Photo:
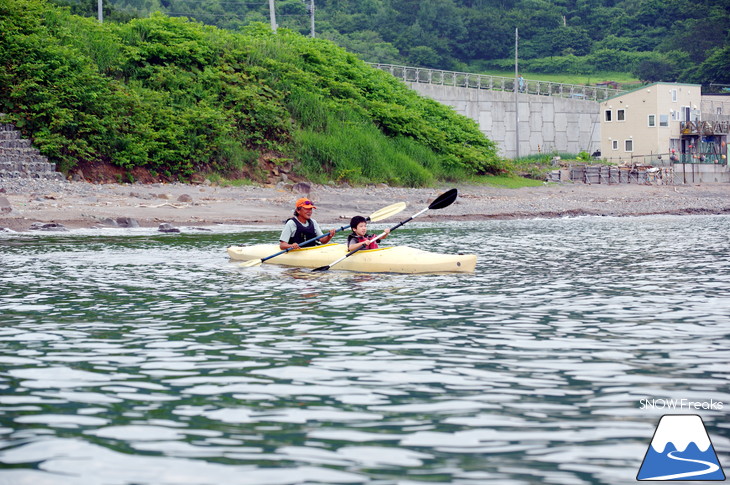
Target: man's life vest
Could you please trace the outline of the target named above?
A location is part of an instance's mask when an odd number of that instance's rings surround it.
[[[293,220],[296,226],[296,230],[287,243],[292,244],[296,243],[300,245],[300,247],[309,247],[317,245],[319,243],[315,241],[303,246],[300,244],[303,242],[317,237],[316,231],[314,227],[314,223],[310,219],[308,227],[304,226],[296,217],[293,217],[288,220]]]
[[[359,236],[354,233],[348,236],[348,248],[352,242],[359,243],[371,239],[374,235]],[[373,242],[371,243],[362,249],[375,249],[379,248],[377,242]]]

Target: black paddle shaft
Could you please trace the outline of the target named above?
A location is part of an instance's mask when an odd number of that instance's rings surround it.
[[[428,206],[428,210],[435,209],[439,209],[444,208],[452,204],[456,199],[458,194],[457,189],[453,188],[438,197]],[[391,232],[395,230],[414,219],[418,215],[426,211],[424,210],[412,216],[405,220],[400,222],[391,228],[390,229]]]
[[[437,197],[428,207],[422,210],[405,220],[400,222],[391,228],[390,229],[391,232],[409,222],[419,215],[431,209],[442,209],[452,204],[456,199],[458,194],[457,189],[453,188]],[[332,267],[333,265],[363,249],[364,245],[349,252],[345,256],[330,264],[313,269],[312,271],[326,271]]]
[[[261,259],[262,263],[268,260],[280,255],[288,252],[294,249],[290,247],[277,253],[267,257]],[[303,242],[302,244],[308,244],[312,242],[316,241],[325,237],[329,234],[327,233],[322,234],[322,235]],[[345,225],[335,230],[335,232],[340,232],[344,230],[350,226]],[[370,216],[366,217],[366,221],[371,221]]]

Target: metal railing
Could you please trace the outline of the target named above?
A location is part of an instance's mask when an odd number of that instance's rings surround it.
[[[405,82],[413,82],[498,91],[515,92],[515,78],[468,73],[376,63],[368,63],[374,68],[386,71]],[[520,93],[536,95],[552,96],[594,101],[601,101],[622,93],[626,91],[606,87],[578,85],[552,82],[548,81],[524,80],[524,84],[517,87]]]
[[[630,154],[630,164],[633,166],[639,164],[656,167],[667,166],[671,166],[675,164],[718,164],[723,165],[727,164],[727,160],[723,158],[721,153],[705,151],[692,151],[684,153],[674,153],[670,152],[664,153],[658,153],[646,155]]]
[[[707,121],[680,121],[680,132],[684,135],[699,135],[708,136],[726,134],[730,133],[730,121],[720,121],[711,120]]]

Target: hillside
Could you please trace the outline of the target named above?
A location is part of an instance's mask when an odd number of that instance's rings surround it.
[[[265,179],[264,169],[272,167],[316,181],[385,182],[395,185],[416,186],[483,173],[496,173],[505,169],[492,142],[481,134],[476,123],[435,102],[420,97],[391,76],[371,67],[328,40],[312,39],[282,28],[275,36],[265,24],[251,24],[237,33],[157,13],[147,18],[101,24],[90,18],[77,16],[44,0],[1,0],[0,7],[0,109],[64,172],[105,163],[121,168],[124,181],[144,176],[162,180],[189,179],[197,174],[215,172],[234,177]]]
[[[275,0],[277,24],[304,34],[310,34],[310,4],[315,4],[315,28],[317,36],[332,40],[368,62],[392,63],[473,72],[514,68],[515,27],[520,30],[520,64],[525,73],[594,74],[609,71],[627,72],[644,81],[678,81],[704,84],[707,88],[716,83],[730,84],[730,3],[723,0],[417,0]],[[108,15],[147,16],[156,9],[173,16],[187,16],[208,24],[235,30],[242,29],[253,21],[269,22],[268,1],[190,0],[107,0]],[[58,0],[77,5],[78,10],[96,16],[96,0]]]

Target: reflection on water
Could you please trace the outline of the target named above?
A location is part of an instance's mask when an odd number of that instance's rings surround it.
[[[275,239],[279,229],[168,235],[137,233],[0,236],[0,386],[0,484],[278,484],[315,483],[612,484],[633,482],[659,417],[671,409],[642,409],[641,399],[675,398],[701,402],[721,401],[729,405],[730,217],[588,218],[408,226],[387,241],[440,252],[477,252],[480,258],[474,275],[425,275],[357,274],[339,271],[320,273],[273,266],[242,268],[228,260],[224,248],[231,244],[253,244]],[[683,410],[701,414],[720,456],[730,451],[724,410]]]

